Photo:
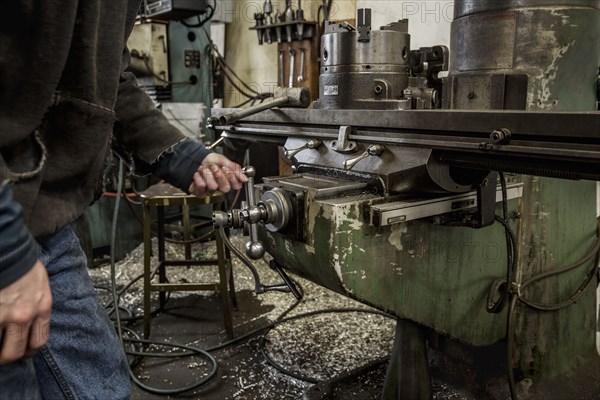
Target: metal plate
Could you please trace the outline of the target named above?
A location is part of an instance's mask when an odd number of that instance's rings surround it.
[[[305,174],[300,174],[287,177],[267,178],[263,179],[266,184],[277,186],[281,186],[293,190],[310,190],[316,192],[315,198],[330,196],[355,190],[360,190],[366,187],[367,183],[341,179],[307,173]]]
[[[412,199],[371,206],[371,224],[377,227],[389,225],[448,213],[472,209],[477,206],[477,193],[474,191],[465,194],[452,196],[422,200],[418,199]],[[522,197],[523,191],[523,184],[512,184],[507,189],[507,200],[510,200]],[[499,186],[496,195],[496,202],[502,202],[502,192]]]
[[[516,18],[516,13],[507,13],[502,15],[495,14],[483,16],[479,15],[466,17],[454,21],[452,28],[454,32],[452,48],[457,50],[452,58],[458,71],[512,69],[513,64],[515,40]],[[471,57],[472,53],[486,55],[481,57]]]

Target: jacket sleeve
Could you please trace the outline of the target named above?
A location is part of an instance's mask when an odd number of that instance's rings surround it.
[[[117,122],[114,133],[117,141],[128,151],[132,152],[140,159],[149,164],[154,164],[165,150],[182,141],[185,137],[182,133],[168,122],[149,97],[138,85],[135,76],[130,72],[126,71],[131,58],[128,49],[124,48],[122,58],[121,73],[115,109]]]
[[[0,290],[17,281],[29,271],[41,257],[41,249],[25,225],[23,217],[23,211],[20,205],[12,199],[12,189],[7,182],[0,186]]]
[[[192,181],[192,176],[206,155],[210,153],[202,144],[191,139],[187,139],[178,129],[171,125],[161,112],[157,110],[154,104],[147,94],[138,86],[135,76],[126,70],[131,58],[129,51],[125,47],[122,58],[122,70],[115,109],[117,121],[114,132],[117,142],[128,152],[132,153],[135,159],[147,165],[142,170],[149,170],[161,178],[183,190],[187,191]]]
[[[155,175],[166,180],[174,186],[188,193],[189,187],[193,179],[193,175],[198,169],[202,161],[210,152],[205,146],[195,140],[189,138],[180,142],[172,148],[167,150],[154,166],[153,171]]]

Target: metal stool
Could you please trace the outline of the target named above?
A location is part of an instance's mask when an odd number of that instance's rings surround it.
[[[189,241],[194,228],[203,225],[208,225],[207,221],[192,226],[190,215],[190,205],[196,205],[201,204],[212,205],[213,210],[223,210],[225,202],[225,196],[218,192],[203,198],[198,198],[193,195],[189,195],[166,183],[159,183],[140,193],[143,210],[144,270],[144,338],[148,338],[150,334],[151,316],[151,308],[150,301],[152,292],[159,292],[160,308],[164,307],[166,300],[166,291],[195,291],[200,290],[219,291],[223,310],[225,328],[229,336],[233,336],[233,331],[231,305],[237,307],[230,252],[225,247],[218,229],[213,232],[217,248],[217,259],[207,260],[191,260],[191,249]],[[183,234],[185,245],[185,260],[165,260],[165,220],[164,207],[182,206],[182,223],[180,227]],[[206,265],[218,265],[219,273],[219,282],[169,283],[167,279],[166,266],[204,266]],[[151,211],[153,207],[157,210],[156,233],[158,240],[158,263],[157,270],[159,283],[153,283],[153,277],[150,261],[151,257],[152,217]]]

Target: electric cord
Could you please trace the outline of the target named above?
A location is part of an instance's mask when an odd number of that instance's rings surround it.
[[[259,350],[261,354],[267,363],[272,367],[278,371],[284,374],[299,380],[314,384],[318,384],[320,381],[314,378],[303,375],[290,370],[283,367],[274,361],[267,352],[265,348],[265,345],[267,341],[266,336],[262,336],[259,340]]]
[[[539,274],[523,282],[520,286],[520,293],[517,293],[518,300],[531,308],[541,311],[556,311],[566,307],[576,302],[589,286],[598,270],[598,261],[594,262],[592,267],[579,287],[565,300],[561,302],[553,304],[547,304],[529,300],[521,295],[527,287],[536,282],[571,271],[585,264],[596,257],[597,259],[600,248],[600,219],[597,219],[597,238],[593,246],[582,258],[577,261],[562,267]]]
[[[598,271],[598,261],[594,262],[593,266],[577,289],[564,301],[553,304],[546,304],[530,300],[524,297],[523,293],[527,287],[536,282],[571,271],[585,264],[599,255],[600,247],[600,218],[597,221],[597,237],[595,242],[591,249],[579,260],[570,264],[536,275],[520,283],[512,281],[508,289],[509,305],[507,316],[506,328],[507,334],[507,373],[510,393],[513,400],[518,400],[518,396],[516,388],[516,382],[513,369],[514,358],[515,332],[515,315],[517,304],[520,302],[535,310],[547,312],[556,311],[567,307],[575,303],[589,287],[594,277]],[[518,254],[515,239],[513,263],[515,267],[513,276],[516,277],[516,271],[518,264]],[[507,223],[504,227],[514,236],[512,230]]]
[[[506,331],[507,329],[507,366],[506,366],[511,399],[518,400],[518,397],[516,387],[516,382],[513,369],[514,355],[513,353],[514,349],[514,317],[517,300],[517,296],[513,295],[510,298],[507,316]]]
[[[267,331],[259,340],[259,350],[267,363],[278,371],[299,380],[305,381],[309,383],[316,384],[320,383],[321,381],[315,378],[306,376],[300,373],[288,370],[277,363],[270,357],[265,348],[265,345],[268,340],[266,337],[269,331],[281,323],[295,320],[300,318],[331,313],[353,313],[351,312],[365,313],[378,315],[395,320],[396,317],[378,310],[372,310],[360,308],[339,308],[341,309],[322,310],[318,310],[314,312],[309,312],[282,319],[273,323],[266,329]],[[356,368],[359,369],[365,368],[364,366]]]
[[[517,238],[509,223],[508,213],[506,176],[500,171],[499,174],[502,190],[502,217],[496,215],[494,220],[503,225],[505,232],[507,252],[507,270],[505,280],[496,280],[491,286],[486,305],[487,312],[496,313],[501,312],[507,299],[509,303],[506,322],[507,340],[507,351],[506,356],[508,381],[511,398],[517,400],[516,382],[513,369],[514,358],[515,328],[515,316],[516,308],[519,302],[534,310],[547,312],[557,311],[575,303],[589,287],[599,269],[597,259],[583,281],[578,287],[566,300],[552,304],[538,302],[526,298],[523,294],[528,287],[534,283],[571,271],[585,264],[594,258],[598,258],[600,250],[600,219],[597,220],[597,238],[590,250],[579,260],[567,265],[538,274],[523,281],[517,283],[517,273],[519,252]],[[493,299],[494,293],[500,293],[500,299]]]
[[[209,10],[208,15],[202,19],[201,20],[200,15],[197,16],[198,22],[199,23],[194,24],[190,24],[183,20],[180,21],[183,25],[189,28],[198,28],[202,27],[209,21],[213,18],[216,8],[216,0],[213,0],[213,5],[207,5],[207,9]]]
[[[236,90],[251,101],[258,100],[263,100],[274,95],[271,93],[260,93],[249,85],[237,75],[233,69],[229,66],[206,30],[202,29],[205,35],[208,43],[205,51],[209,57],[216,61],[223,75]],[[238,81],[242,87],[237,83]]]

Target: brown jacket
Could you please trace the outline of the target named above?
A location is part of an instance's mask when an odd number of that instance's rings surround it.
[[[143,91],[138,87],[132,74],[125,72],[130,58],[125,43],[133,27],[140,0],[11,0],[4,3],[0,18],[0,182],[10,181],[16,201],[23,206],[26,224],[35,237],[51,234],[77,218],[94,199],[113,137],[124,148],[146,163],[153,164],[164,150],[184,139],[182,134],[167,122]]]

